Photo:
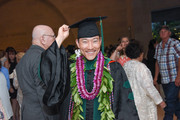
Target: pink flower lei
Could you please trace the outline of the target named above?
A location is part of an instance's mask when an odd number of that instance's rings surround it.
[[[94,85],[92,91],[89,93],[86,88],[85,85],[84,70],[84,62],[82,58],[83,58],[83,56],[77,57],[76,66],[76,75],[77,73],[76,77],[78,89],[79,95],[80,93],[81,98],[85,99],[90,100],[94,99],[98,94],[100,89],[101,84],[101,80],[103,72],[104,64],[104,57],[102,53],[100,51],[97,56],[97,61],[96,66],[94,79],[93,81]]]

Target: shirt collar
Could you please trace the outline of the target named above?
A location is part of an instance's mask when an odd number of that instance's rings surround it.
[[[171,39],[170,37],[166,43],[165,42],[165,46],[166,46],[170,43]],[[162,47],[162,41],[159,43],[160,47]]]
[[[31,48],[34,49],[38,49],[42,51],[45,51],[45,49],[37,45],[31,45],[30,49]]]

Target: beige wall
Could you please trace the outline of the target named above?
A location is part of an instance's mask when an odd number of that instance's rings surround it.
[[[171,8],[180,5],[179,0],[171,0],[169,3],[169,0],[111,0],[113,1],[105,0],[44,0],[0,0],[0,49],[4,49],[8,46],[12,46],[19,51],[23,51],[26,47],[27,49],[31,44],[31,33],[34,26],[38,24],[45,24],[51,26],[54,30],[56,34],[60,25],[65,24],[69,25],[82,19],[86,17],[101,16],[108,16],[108,18],[103,21],[104,33],[105,45],[114,44],[118,44],[118,38],[122,36],[128,36],[136,39],[142,42],[146,50],[147,42],[152,38],[151,33],[151,11],[155,10]],[[71,30],[69,38],[64,42],[64,46],[67,46],[69,44],[75,44],[74,40],[76,39],[77,34],[77,30]]]
[[[16,0],[12,1],[8,0],[5,2],[1,2],[0,5],[0,49],[4,49],[8,46],[12,46],[19,51],[23,50],[31,45],[31,32],[34,26],[38,24],[46,24],[52,27],[57,34],[58,27],[65,23],[68,24],[72,24],[77,21],[86,17],[101,16],[108,16],[108,19],[104,20],[104,36],[106,45],[113,43],[118,43],[117,40],[121,35],[129,35],[127,27],[127,16],[128,18],[127,2],[125,1],[121,1],[117,0],[109,3],[109,0],[97,1],[93,0],[89,1],[79,0],[74,1],[72,0],[61,0],[57,1],[51,0],[31,0],[27,1],[23,0]],[[64,45],[67,46],[67,44],[73,44],[77,34],[76,30],[72,30],[69,38],[65,41]]]

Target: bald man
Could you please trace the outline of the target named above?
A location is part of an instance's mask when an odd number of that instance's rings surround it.
[[[62,115],[59,110],[59,113],[53,113],[51,109],[60,109],[68,104],[63,102],[67,95],[69,90],[69,78],[67,77],[63,79],[65,82],[63,85],[59,86],[59,89],[55,91],[49,89],[49,85],[51,89],[52,87],[52,81],[55,82],[55,79],[52,79],[48,77],[52,76],[48,74],[47,73],[45,78],[47,78],[42,80],[39,73],[40,69],[39,68],[40,66],[41,56],[46,54],[46,49],[52,49],[48,47],[53,46],[53,48],[57,48],[56,52],[61,52],[63,53],[60,55],[65,56],[67,56],[65,52],[61,51],[65,51],[64,47],[60,47],[63,41],[68,37],[69,33],[69,29],[67,25],[64,25],[60,27],[58,33],[58,35],[55,39],[55,35],[53,31],[49,26],[43,25],[38,25],[34,27],[32,34],[32,45],[18,64],[16,68],[17,72],[17,75],[20,87],[21,88],[23,93],[22,112],[22,117],[21,115],[22,120],[60,120],[60,119],[64,120],[67,118],[62,118],[68,115]],[[46,100],[46,95],[44,101],[43,99],[45,92],[47,95],[50,91],[52,96],[57,93],[62,93],[58,95],[62,98],[60,102],[58,102],[51,97],[49,101]],[[57,69],[61,69],[61,67],[57,66]],[[67,61],[66,57],[62,60]],[[43,109],[47,109],[46,113]],[[66,93],[61,90],[66,90]],[[54,82],[53,85],[57,85]],[[60,56],[58,59],[61,60]],[[47,68],[50,69],[52,68]]]

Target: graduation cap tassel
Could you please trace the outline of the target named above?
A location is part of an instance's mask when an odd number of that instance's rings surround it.
[[[104,53],[104,42],[103,29],[102,20],[100,15],[100,21],[101,33],[101,41],[102,39],[101,47],[102,51],[101,49],[103,55]]]

